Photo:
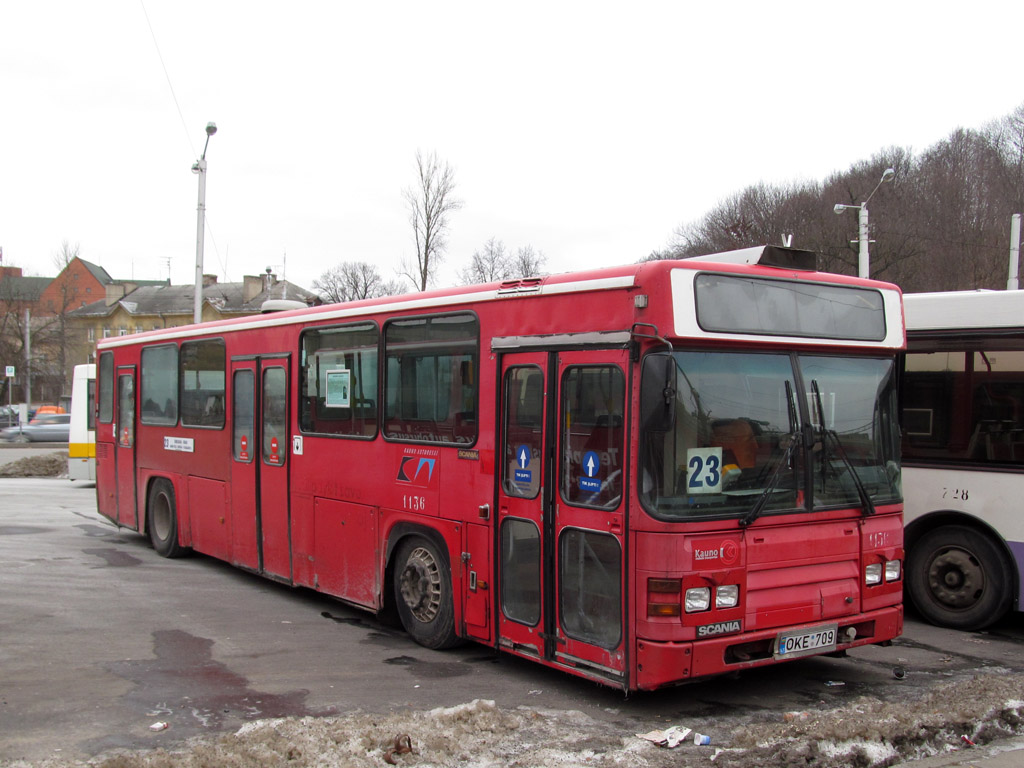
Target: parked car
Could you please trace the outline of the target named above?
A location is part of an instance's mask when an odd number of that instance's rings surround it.
[[[29,423],[21,426],[6,428],[0,431],[0,439],[10,442],[68,442],[70,430],[70,414],[43,414],[38,416]]]
[[[17,407],[5,405],[0,405],[0,427],[11,425],[15,425],[19,423],[19,413]]]
[[[53,413],[62,414],[67,412],[62,406],[56,405],[45,404],[39,406],[33,410],[32,415],[33,419],[38,416],[49,413]]]

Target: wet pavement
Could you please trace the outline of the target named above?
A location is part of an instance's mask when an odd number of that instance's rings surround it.
[[[813,710],[849,703],[865,693],[895,702],[917,700],[935,686],[983,671],[1024,671],[1024,622],[1019,614],[988,633],[957,633],[908,620],[906,633],[890,648],[866,647],[845,658],[814,658],[634,697],[471,644],[448,652],[428,651],[374,617],[314,593],[271,582],[201,555],[172,561],[158,557],[140,535],[113,527],[96,513],[94,485],[62,479],[0,479],[0,760],[89,757],[112,748],[172,747],[195,735],[229,732],[248,722],[268,717],[411,711],[492,698],[507,709],[522,706],[581,711],[606,723],[610,732],[630,734],[681,721],[706,730],[720,720],[756,720],[779,712]]]

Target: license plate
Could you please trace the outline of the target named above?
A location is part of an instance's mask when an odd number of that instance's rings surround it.
[[[804,629],[785,632],[779,634],[776,641],[774,654],[776,659],[782,659],[795,658],[803,656],[834,651],[836,647],[838,625],[833,624],[808,629]]]

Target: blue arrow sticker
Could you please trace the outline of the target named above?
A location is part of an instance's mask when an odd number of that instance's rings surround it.
[[[531,458],[531,452],[529,447],[525,445],[520,445],[516,450],[516,464],[521,469],[525,469],[529,466]]]

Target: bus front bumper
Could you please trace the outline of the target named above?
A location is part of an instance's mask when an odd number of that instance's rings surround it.
[[[700,678],[790,660],[776,657],[777,640],[782,633],[790,633],[803,629],[812,630],[825,624],[838,623],[839,642],[832,648],[808,655],[836,652],[859,646],[887,642],[901,635],[903,626],[903,605],[898,605],[843,618],[833,622],[818,622],[759,631],[734,634],[688,642],[667,642],[638,639],[636,645],[636,689],[651,690]]]

